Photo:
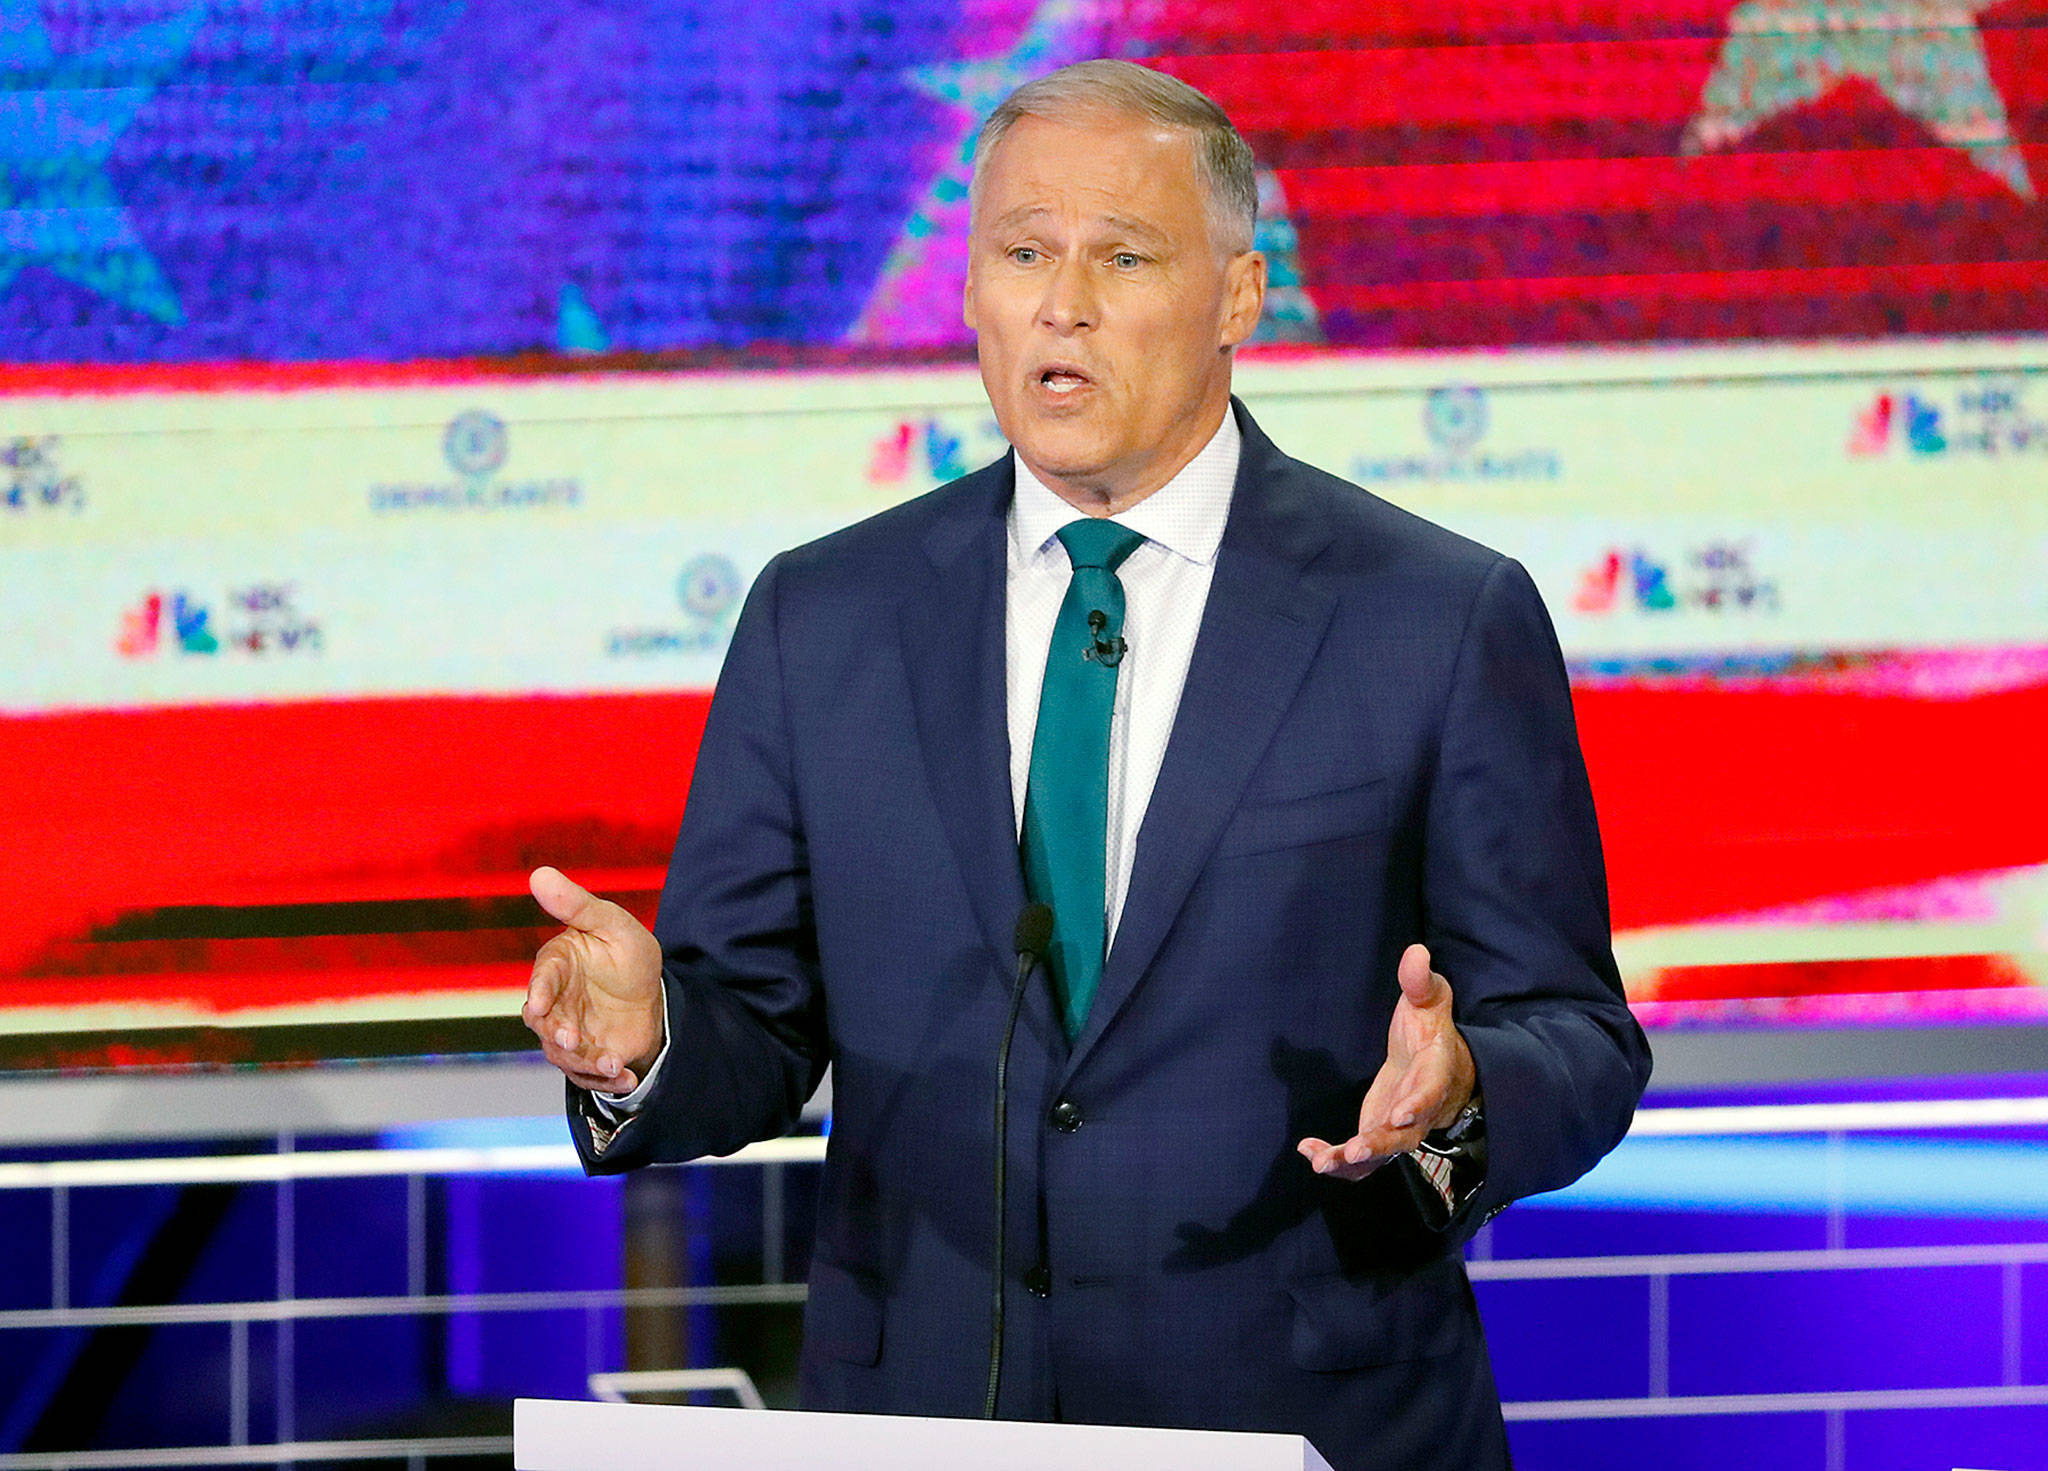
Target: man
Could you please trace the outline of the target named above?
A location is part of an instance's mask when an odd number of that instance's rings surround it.
[[[1232,353],[1256,325],[1264,290],[1250,154],[1218,108],[1192,89],[1126,63],[1091,62],[1027,85],[991,117],[977,151],[966,317],[1012,457],[772,563],[752,590],[717,689],[654,936],[550,868],[533,875],[538,900],[569,928],[539,955],[525,1016],[569,1081],[571,1129],[593,1173],[726,1152],[787,1130],[829,1060],[835,1108],[807,1311],[801,1390],[811,1407],[966,1416],[981,1413],[991,1320],[993,1083],[1026,900],[1052,904],[1051,964],[1030,978],[1008,1068],[1004,1415],[1302,1432],[1340,1469],[1504,1466],[1505,1432],[1459,1247],[1506,1201],[1577,1178],[1622,1136],[1650,1066],[1611,961],[1602,862],[1562,664],[1542,603],[1521,567],[1280,454],[1229,395]]]

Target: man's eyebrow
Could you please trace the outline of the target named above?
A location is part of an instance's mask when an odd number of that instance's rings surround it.
[[[1144,220],[1129,216],[1111,215],[1103,217],[1103,222],[1117,232],[1131,238],[1157,244],[1167,243],[1170,237],[1164,232]]]
[[[1168,234],[1146,221],[1135,217],[1112,214],[1100,217],[1100,223],[1119,235],[1154,245],[1171,243]],[[1008,211],[992,222],[996,231],[1008,231],[1019,227],[1036,218],[1053,214],[1052,210],[1043,204],[1025,204]]]
[[[999,231],[1014,228],[1035,217],[1050,213],[1046,206],[1025,204],[1012,209],[996,219],[993,224]]]

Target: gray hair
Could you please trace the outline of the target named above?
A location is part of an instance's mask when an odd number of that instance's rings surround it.
[[[1255,234],[1258,199],[1254,155],[1223,110],[1204,93],[1168,75],[1124,60],[1098,59],[1072,64],[1022,85],[1001,102],[982,126],[973,152],[973,180],[978,184],[989,158],[1012,126],[1026,115],[1056,120],[1087,112],[1138,117],[1191,134],[1197,175],[1205,190],[1212,233],[1218,245],[1235,254],[1251,249]]]

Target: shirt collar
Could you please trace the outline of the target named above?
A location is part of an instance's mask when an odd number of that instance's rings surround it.
[[[1226,410],[1216,435],[1164,486],[1112,518],[1188,561],[1205,566],[1214,562],[1227,520],[1243,442],[1232,411]],[[1024,561],[1044,551],[1060,529],[1083,514],[1044,485],[1014,451],[1015,491],[1009,520],[1013,554]]]

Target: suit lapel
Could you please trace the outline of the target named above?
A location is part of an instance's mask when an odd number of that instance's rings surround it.
[[[1014,930],[1025,896],[1011,797],[1005,663],[1006,509],[1012,485],[1008,457],[958,484],[955,510],[927,534],[923,548],[931,563],[929,578],[899,608],[899,628],[918,735],[930,787],[983,936],[1002,974],[1014,968]]]
[[[1237,404],[1244,445],[1229,518],[1173,730],[1139,834],[1126,902],[1087,1023],[1072,1051],[1065,1074],[1071,1077],[1143,979],[1313,661],[1335,600],[1302,574],[1330,540],[1330,530],[1305,511],[1294,492],[1292,467]]]

